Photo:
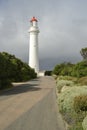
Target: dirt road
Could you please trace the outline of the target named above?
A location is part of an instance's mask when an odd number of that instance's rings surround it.
[[[61,117],[57,110],[56,98],[55,89],[55,82],[53,78],[51,77],[40,77],[40,78],[21,84],[15,84],[15,86],[17,86],[12,89],[5,91],[0,94],[0,130],[64,130],[64,125],[62,121]]]

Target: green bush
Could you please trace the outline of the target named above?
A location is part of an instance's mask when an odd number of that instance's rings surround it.
[[[56,65],[54,68],[52,73],[56,75],[61,75],[66,76],[64,75],[71,76],[72,69],[74,65],[75,64],[67,63],[63,63]]]
[[[45,71],[45,75],[50,76],[52,75],[52,71]]]
[[[0,90],[12,87],[11,81],[8,79],[0,79]]]
[[[83,123],[79,122],[69,128],[68,130],[83,130],[82,124]]]
[[[74,109],[77,113],[83,111],[87,111],[87,95],[79,95],[81,96],[76,96],[74,99]]]
[[[17,82],[22,81],[26,81],[32,79],[32,78],[36,78],[37,76],[34,70],[35,69],[30,68],[27,64],[23,62],[19,59],[17,58],[13,55],[9,54],[5,52],[1,52],[3,53],[0,53],[0,89],[2,89],[6,88],[6,87],[11,85],[11,82],[15,81]]]
[[[65,63],[59,64],[55,66],[52,73],[59,76],[59,75],[66,76],[71,76],[79,78],[86,76],[87,76],[87,60],[83,60],[85,61],[82,61],[74,65],[74,64],[69,63]]]
[[[60,93],[62,88],[65,86],[67,86],[71,87],[75,84],[74,83],[73,81],[65,80],[58,80],[57,78],[57,88],[59,93]]]
[[[75,83],[79,82],[77,81],[79,80],[75,77],[69,76],[59,76],[56,78],[60,80],[64,80],[73,81]]]
[[[73,67],[73,70],[71,74],[73,76],[80,78],[86,76],[87,76],[87,61],[82,61],[78,63]]]
[[[58,96],[59,111],[62,113],[66,121],[70,124],[75,124],[75,122],[82,121],[84,119],[85,115],[82,113],[79,114],[79,115],[75,112],[73,104],[74,104],[74,99],[76,96],[83,95],[87,95],[87,86],[82,86],[84,87],[78,86],[73,86],[75,87],[71,87],[69,88]]]
[[[82,77],[78,79],[78,83],[82,85],[87,85],[87,76],[83,77]]]
[[[80,52],[80,53],[84,60],[87,60],[87,46],[86,48],[82,48]]]
[[[84,130],[87,130],[87,116],[86,116],[83,121],[82,124]]]
[[[59,64],[55,66],[52,73],[56,75],[60,75],[61,72],[65,65],[64,64],[64,63],[60,64]]]

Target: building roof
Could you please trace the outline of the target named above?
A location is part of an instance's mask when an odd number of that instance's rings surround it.
[[[29,21],[31,22],[35,21],[38,22],[38,21],[35,17],[31,17],[33,18]]]

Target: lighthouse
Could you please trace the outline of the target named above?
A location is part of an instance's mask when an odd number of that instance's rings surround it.
[[[39,32],[38,25],[37,26],[38,21],[34,16],[30,21],[30,26],[29,33],[30,37],[29,42],[29,66],[34,69],[37,74],[39,73],[39,61],[38,48],[38,36]]]

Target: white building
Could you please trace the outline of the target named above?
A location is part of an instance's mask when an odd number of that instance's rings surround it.
[[[38,20],[34,17],[30,20],[31,25],[29,31],[30,36],[29,43],[29,66],[34,69],[35,69],[35,71],[38,75],[39,71],[39,62],[38,49],[38,36],[39,30],[37,24]]]

